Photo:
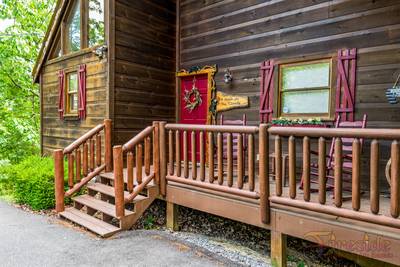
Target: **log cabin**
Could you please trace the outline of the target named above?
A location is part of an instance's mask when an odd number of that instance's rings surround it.
[[[271,230],[271,257],[274,265],[286,266],[286,236],[290,235],[367,258],[369,262],[400,264],[400,148],[400,123],[398,78],[400,74],[400,2],[396,0],[204,0],[200,1],[188,0],[58,0],[33,73],[34,81],[40,84],[41,114],[41,149],[43,155],[55,155],[56,208],[60,215],[105,237],[130,227],[156,197],[167,201],[167,226],[176,230],[177,204]],[[64,191],[64,159],[67,161],[69,191]],[[73,197],[74,207],[64,207],[64,197]],[[83,187],[88,187],[87,195],[74,196]]]

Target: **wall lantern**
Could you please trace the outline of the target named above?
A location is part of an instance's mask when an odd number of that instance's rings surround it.
[[[400,86],[398,83],[400,78],[400,74],[399,74],[396,80],[396,81],[392,87],[387,89],[386,91],[386,95],[388,103],[392,104],[396,104],[399,103],[400,93]]]
[[[229,69],[225,69],[224,78],[224,82],[227,84],[231,83],[233,79],[232,73],[231,73]]]

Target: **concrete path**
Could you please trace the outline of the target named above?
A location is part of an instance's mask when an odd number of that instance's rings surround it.
[[[225,266],[231,264],[207,255],[200,249],[189,246],[173,239],[168,233],[155,231],[130,231],[121,233],[110,239],[104,240],[75,228],[73,230],[68,224],[56,218],[32,214],[19,209],[0,201],[0,266],[133,266]]]

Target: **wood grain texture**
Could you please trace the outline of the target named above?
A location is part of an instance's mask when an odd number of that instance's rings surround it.
[[[173,121],[175,117],[175,15],[176,11],[174,1],[137,1],[115,0],[115,98],[114,102],[115,108],[115,142],[121,143],[125,142],[146,126],[151,125],[152,121],[159,120]]]

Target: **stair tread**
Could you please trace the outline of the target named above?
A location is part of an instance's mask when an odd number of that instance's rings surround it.
[[[71,207],[60,213],[61,216],[77,224],[82,226],[91,231],[101,236],[106,237],[113,235],[117,232],[121,231],[121,229],[115,226],[93,217],[75,208]]]
[[[109,172],[105,173],[101,173],[100,176],[107,179],[112,180],[114,180],[114,173],[112,172]],[[127,183],[127,174],[126,167],[123,171],[124,184],[125,183]],[[153,180],[145,187],[148,187],[155,186],[154,184],[154,180]],[[143,170],[143,178],[145,178],[147,176],[144,171],[144,168]],[[138,184],[135,178],[134,181],[134,185],[138,185]],[[135,167],[134,169],[134,175],[136,172]]]
[[[110,196],[115,197],[115,192],[114,187],[99,183],[95,183],[87,186],[87,188],[101,193]],[[133,203],[146,199],[147,199],[147,197],[142,195],[138,195],[134,200]],[[130,193],[128,191],[124,191],[124,196],[125,198],[129,196]]]
[[[115,218],[117,218],[115,205],[109,203],[95,198],[88,195],[79,195],[81,196],[74,197],[73,200],[74,201],[91,208],[111,216]],[[125,210],[125,216],[127,216],[133,214],[133,212],[126,209]]]

